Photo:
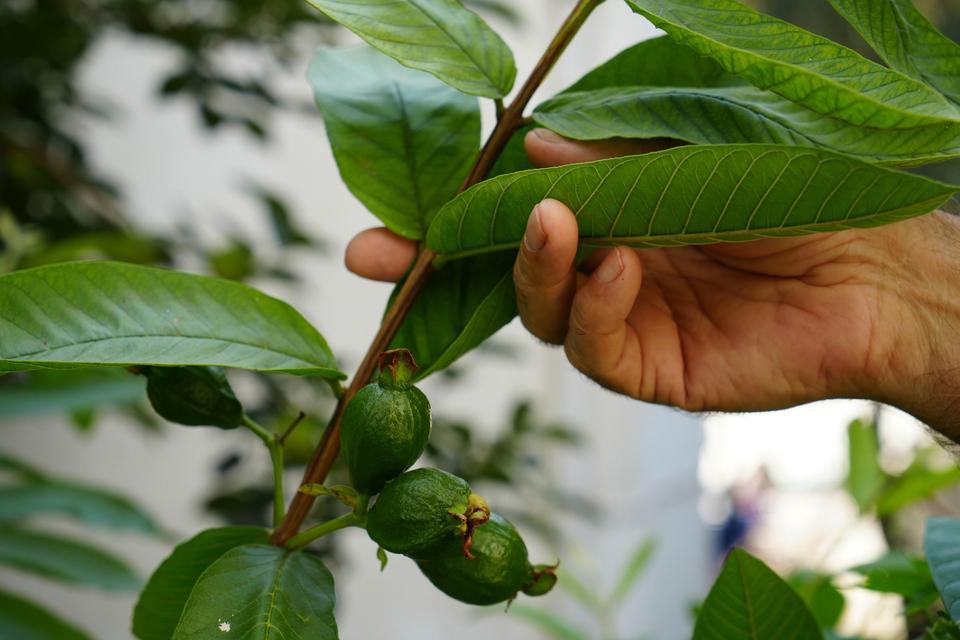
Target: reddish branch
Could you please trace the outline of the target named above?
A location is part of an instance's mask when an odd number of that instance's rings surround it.
[[[380,354],[388,348],[421,289],[429,277],[431,265],[438,254],[427,248],[423,248],[388,311],[377,334],[371,343],[349,386],[342,395],[302,480],[303,484],[322,483],[337,457],[340,447],[340,428],[343,409],[357,391],[369,381],[374,374]],[[603,0],[580,0],[563,24],[513,101],[500,116],[497,124],[480,153],[470,173],[460,188],[461,192],[483,180],[503,151],[511,137],[523,123],[523,111],[546,76],[591,12]],[[299,491],[294,497],[282,523],[274,532],[271,540],[273,544],[281,546],[298,532],[316,497]]]

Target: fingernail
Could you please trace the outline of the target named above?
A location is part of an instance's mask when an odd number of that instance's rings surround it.
[[[565,143],[566,139],[550,130],[543,128],[534,129],[534,134],[541,140],[547,143],[554,144]]]
[[[534,253],[540,250],[546,244],[546,234],[544,231],[541,218],[540,203],[534,207],[534,208],[529,218],[523,241],[526,248],[529,252]]]
[[[620,249],[615,249],[601,264],[594,273],[596,280],[604,284],[610,283],[617,279],[624,270],[624,266],[620,251]]]

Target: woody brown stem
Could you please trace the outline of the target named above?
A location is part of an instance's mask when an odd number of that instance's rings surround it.
[[[302,480],[302,484],[322,483],[337,457],[340,447],[340,428],[344,408],[350,400],[374,375],[379,355],[388,348],[417,296],[429,277],[432,264],[438,253],[423,247],[384,318],[380,328],[370,345],[349,386],[342,395]],[[535,92],[589,15],[604,0],[579,0],[571,13],[561,26],[534,69],[511,103],[503,112],[469,174],[458,191],[462,192],[485,178],[513,135],[523,122],[523,112]],[[274,532],[270,542],[281,547],[298,532],[316,497],[299,491],[294,497],[284,519]]]

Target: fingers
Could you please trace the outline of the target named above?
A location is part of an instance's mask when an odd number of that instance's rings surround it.
[[[547,129],[538,128],[529,132],[524,139],[525,149],[532,162],[539,167],[547,167],[658,151],[680,144],[678,141],[665,139],[635,140],[618,138],[595,141],[578,141],[565,138]]]
[[[563,203],[548,199],[538,204],[528,219],[527,227],[514,269],[518,308],[521,319],[530,332],[542,340],[556,344],[562,343],[567,330],[568,313],[576,287],[576,275],[574,263],[578,245],[578,227],[573,213]]]
[[[348,244],[345,254],[345,264],[350,271],[362,277],[382,281],[397,281],[404,275],[417,254],[417,245],[414,241],[403,238],[384,228],[373,228],[360,232]]]
[[[569,317],[569,328],[564,345],[568,359],[576,367],[605,386],[621,392],[631,392],[628,388],[639,376],[641,357],[638,338],[635,331],[627,322],[639,294],[642,280],[642,266],[636,251],[620,247],[609,252],[601,263],[585,281],[575,295]]]

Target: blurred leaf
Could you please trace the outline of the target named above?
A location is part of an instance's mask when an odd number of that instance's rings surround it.
[[[421,239],[436,211],[454,196],[472,166],[480,145],[480,113],[477,99],[460,93],[428,75],[403,67],[370,47],[333,49],[321,48],[315,54],[307,75],[325,121],[329,140],[342,178],[352,193],[392,231],[407,238]]]
[[[693,640],[757,640],[761,639],[794,640],[807,640],[821,637],[817,622],[800,597],[793,589],[762,562],[741,549],[734,549],[729,554],[697,617]]]
[[[5,337],[0,349],[0,372],[40,368],[69,368],[89,366],[161,365],[213,365],[343,379],[325,339],[291,306],[241,284],[177,272],[112,262],[83,262],[46,266],[0,276],[0,331]]]
[[[7,640],[91,640],[86,633],[34,603],[0,590],[0,638]]]
[[[564,591],[570,595],[575,599],[589,611],[595,613],[600,613],[605,609],[605,605],[600,599],[598,595],[594,589],[588,586],[575,574],[561,565],[557,572],[559,579],[557,585]]]
[[[148,380],[147,395],[154,410],[168,421],[183,425],[196,426],[214,426],[224,429],[232,429],[240,426],[244,408],[237,399],[221,367],[146,367],[145,374]]]
[[[551,612],[545,611],[523,604],[512,604],[508,613],[513,617],[517,617],[530,623],[548,637],[558,640],[589,640],[590,636],[583,631],[576,628],[570,623]]]
[[[928,518],[924,542],[924,549],[934,580],[947,610],[953,620],[960,621],[960,543],[960,519],[940,517]]]
[[[91,526],[115,530],[128,530],[151,534],[162,532],[149,514],[125,497],[93,487],[49,481],[18,486],[0,487],[0,521],[16,521],[39,515],[62,514]]]
[[[845,599],[842,593],[832,584],[831,576],[807,570],[800,570],[792,573],[787,579],[788,583],[802,598],[822,629],[829,629],[835,626],[840,618],[845,607]]]
[[[947,617],[943,611],[939,612],[935,621],[925,630],[924,634],[920,640],[960,640],[960,627],[957,622]]]
[[[904,596],[907,615],[928,608],[937,598],[937,590],[929,568],[922,559],[909,557],[901,551],[894,550],[874,562],[852,568],[851,570],[866,577],[865,582],[860,586],[866,589],[886,593],[894,593]]]
[[[385,3],[378,0],[307,0],[310,4],[335,21],[351,30],[368,43],[406,66],[425,71],[464,93],[492,98],[501,98],[511,90],[516,75],[516,68],[511,51],[499,36],[477,15],[464,8],[460,0],[417,0],[409,2]]]
[[[879,444],[876,423],[854,420],[847,427],[849,447],[848,453],[849,469],[845,485],[848,492],[863,513],[873,506],[877,494],[885,480],[886,475],[879,465]]]
[[[81,433],[87,433],[91,431],[95,423],[97,414],[93,408],[78,408],[70,411],[68,415],[73,426]]]
[[[280,195],[262,187],[250,187],[249,191],[258,198],[266,210],[271,222],[276,240],[281,246],[304,245],[314,244],[313,240],[306,235],[294,224],[292,215],[289,208]]]
[[[267,543],[270,533],[263,528],[247,527],[224,527],[204,531],[177,546],[154,572],[140,595],[133,614],[133,634],[141,640],[169,640],[172,636],[191,591],[203,572],[226,552],[236,547],[247,544]]]
[[[32,482],[46,482],[47,478],[45,474],[37,468],[19,459],[0,451],[0,470],[4,470],[12,473]]]
[[[169,256],[162,242],[156,238],[117,231],[106,231],[74,235],[46,246],[41,250],[33,252],[18,265],[20,269],[78,260],[115,260],[128,263],[141,264],[152,264],[166,261]]]
[[[244,281],[250,278],[256,271],[256,266],[252,248],[244,242],[233,240],[228,247],[209,253],[207,257],[210,268],[216,276],[230,280],[239,281]]]
[[[216,514],[231,524],[240,525],[267,525],[267,507],[273,503],[273,492],[271,487],[263,486],[261,487],[247,487],[219,494],[208,499],[204,506],[207,510]]]
[[[611,596],[611,601],[616,604],[622,603],[645,571],[657,546],[656,540],[648,538],[642,541],[633,552],[623,569],[618,582]]]
[[[290,551],[267,545],[244,545],[228,551],[205,570],[191,592],[171,640],[197,640],[223,638],[222,623],[237,637],[250,639],[307,638],[314,640],[337,640],[337,627],[334,615],[335,597],[333,577],[320,559],[303,551]]]
[[[911,465],[904,473],[891,479],[878,496],[876,508],[877,514],[882,517],[896,512],[910,504],[927,499],[939,492],[954,486],[960,483],[960,467],[954,466],[941,470],[935,470],[928,468],[924,462],[918,460],[916,464]]]
[[[129,591],[138,589],[142,583],[126,563],[97,548],[66,538],[44,534],[8,525],[0,529],[0,564],[26,571],[63,582],[94,587],[111,591]]]
[[[23,385],[18,381],[0,385],[0,419],[35,415],[40,415],[134,402],[144,398],[145,380],[125,371],[106,369],[92,369],[83,371],[35,371],[24,375]]]

